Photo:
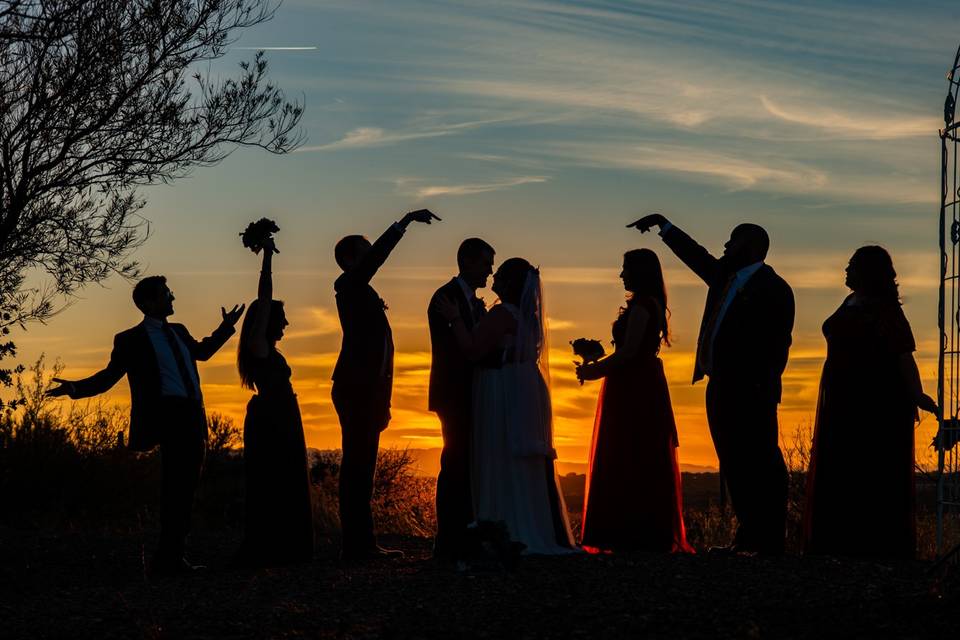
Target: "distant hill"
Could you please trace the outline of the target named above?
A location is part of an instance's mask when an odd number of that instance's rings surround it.
[[[437,448],[427,449],[409,449],[408,451],[415,461],[418,475],[435,477],[439,472],[439,462],[441,449]],[[564,476],[571,473],[576,474],[587,474],[587,463],[559,461],[557,465],[558,474]],[[681,471],[687,473],[717,473],[717,468],[708,466],[681,464]]]

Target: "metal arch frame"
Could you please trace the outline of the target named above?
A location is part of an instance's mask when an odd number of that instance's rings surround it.
[[[960,328],[960,232],[960,166],[958,162],[958,147],[960,143],[960,123],[955,121],[956,106],[960,95],[960,46],[958,48],[951,70],[947,75],[948,91],[944,106],[944,128],[939,131],[941,142],[941,197],[939,239],[941,255],[941,278],[939,292],[939,311],[940,349],[938,365],[938,402],[941,412],[935,443],[938,455],[937,498],[937,554],[943,555],[944,521],[950,508],[960,511],[960,445],[956,444],[960,429]]]

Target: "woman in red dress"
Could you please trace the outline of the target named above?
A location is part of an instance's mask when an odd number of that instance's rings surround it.
[[[853,291],[822,327],[827,344],[827,355],[822,374],[810,466],[808,473],[804,522],[805,553],[835,555],[912,558],[916,554],[916,536],[914,481],[914,426],[918,407],[936,413],[936,401],[924,394],[913,354],[915,344],[911,329],[901,307],[894,268],[889,254],[879,246],[866,246],[856,250],[847,267],[846,285]]]
[[[686,539],[682,513],[681,483],[676,451],[678,439],[666,378],[658,353],[662,344],[669,346],[665,286],[661,266],[655,253],[646,248],[625,253],[621,278],[630,297],[613,325],[614,353],[596,362],[578,366],[578,377],[582,380],[604,379],[598,404],[585,495],[582,528],[582,545],[590,551],[638,550],[662,552],[694,552]]]

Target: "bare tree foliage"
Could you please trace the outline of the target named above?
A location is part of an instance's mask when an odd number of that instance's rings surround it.
[[[212,412],[208,417],[207,457],[212,458],[220,458],[232,451],[242,449],[243,443],[243,434],[241,428],[237,426],[233,419],[219,412]]]
[[[145,203],[136,191],[139,186],[173,181],[196,167],[218,163],[239,146],[255,146],[277,154],[290,151],[301,142],[298,126],[303,106],[286,100],[281,90],[267,80],[267,64],[261,53],[241,64],[237,77],[221,79],[200,72],[202,65],[222,57],[239,31],[271,19],[277,5],[270,0],[0,0],[0,329],[48,319],[57,311],[56,303],[88,283],[99,282],[115,273],[132,278],[138,269],[130,254],[143,242],[150,228],[139,214]],[[40,285],[27,284],[28,275],[41,273]]]

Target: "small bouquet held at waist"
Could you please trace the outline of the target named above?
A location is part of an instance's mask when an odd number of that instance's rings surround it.
[[[931,446],[938,451],[950,451],[960,443],[960,419],[954,417],[943,420],[937,433],[934,437]]]
[[[586,364],[595,362],[605,356],[605,351],[601,342],[597,340],[583,338],[579,338],[570,342],[572,346],[575,356],[582,358],[582,364]]]
[[[578,368],[584,365],[593,363],[599,360],[605,356],[605,351],[601,342],[597,340],[583,338],[579,338],[570,342],[572,346],[575,356],[581,358],[582,362],[575,362]],[[580,379],[580,384],[583,385],[583,379]]]
[[[272,240],[273,234],[280,230],[276,223],[272,220],[265,218],[261,218],[260,220],[250,223],[244,231],[240,234],[244,247],[251,249],[255,254],[259,254],[262,249]],[[279,251],[273,246],[273,252],[279,253]]]

